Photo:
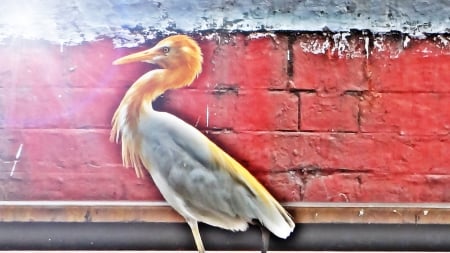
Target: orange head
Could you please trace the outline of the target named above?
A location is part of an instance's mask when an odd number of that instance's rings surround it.
[[[196,76],[202,71],[202,66],[203,59],[200,47],[198,45],[193,39],[186,35],[173,35],[162,40],[150,49],[125,56],[114,61],[113,64],[116,65],[140,61],[155,64],[164,69],[173,70],[179,70],[181,69],[185,72],[189,72]]]

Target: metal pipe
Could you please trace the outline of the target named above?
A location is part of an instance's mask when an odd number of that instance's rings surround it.
[[[0,224],[0,250],[162,250],[195,250],[192,237],[187,225],[182,223],[107,223],[25,222],[5,222]],[[299,251],[303,250],[376,251],[394,250],[409,251],[450,251],[450,226],[431,224],[423,225],[401,224],[298,224],[296,230],[286,241],[272,237],[270,241],[270,250],[284,250]],[[259,250],[261,245],[260,233],[258,228],[252,227],[246,232],[231,232],[204,225],[200,227],[206,248],[210,250]]]

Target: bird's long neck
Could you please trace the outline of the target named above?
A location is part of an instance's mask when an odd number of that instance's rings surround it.
[[[111,139],[118,140],[120,133],[124,134],[124,131],[130,131],[132,132],[137,130],[139,119],[143,113],[150,113],[153,111],[152,104],[153,101],[167,90],[182,87],[190,84],[195,79],[196,75],[195,73],[190,73],[181,69],[157,69],[146,73],[137,80],[135,82],[129,89],[122,100],[113,117],[112,123],[113,127],[111,133]]]

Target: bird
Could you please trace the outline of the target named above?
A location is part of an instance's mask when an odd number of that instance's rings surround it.
[[[191,230],[198,252],[203,253],[205,250],[198,227],[199,222],[224,229],[235,231],[245,231],[250,224],[258,223],[280,238],[287,238],[294,229],[295,225],[290,215],[259,181],[245,168],[195,127],[167,112],[153,110],[152,102],[166,91],[190,85],[202,71],[203,57],[201,49],[196,41],[188,35],[179,34],[164,38],[151,48],[122,57],[114,61],[112,65],[117,65],[135,62],[144,62],[159,66],[142,75],[128,89],[113,116],[110,140],[121,144],[124,167],[134,167],[137,177],[142,177],[147,170],[167,203],[185,219]],[[263,251],[267,250],[268,237],[263,234]]]

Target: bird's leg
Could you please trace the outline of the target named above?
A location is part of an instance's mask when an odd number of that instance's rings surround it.
[[[204,248],[199,230],[197,221],[188,219],[187,222],[189,225],[191,229],[195,242],[197,249],[199,253],[203,253],[205,252],[205,248]]]
[[[262,242],[262,247],[261,251],[262,253],[266,253],[268,251],[269,245],[270,234],[269,232],[263,225],[259,224],[260,230],[261,230]]]

